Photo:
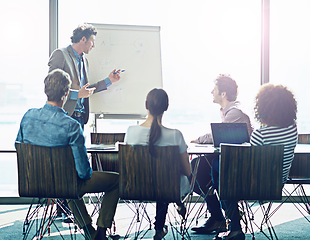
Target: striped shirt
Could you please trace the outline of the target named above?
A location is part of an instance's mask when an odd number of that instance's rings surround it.
[[[250,141],[251,145],[277,145],[284,144],[283,169],[283,183],[285,183],[288,177],[290,168],[294,157],[294,151],[298,138],[297,127],[295,124],[288,127],[282,128],[273,126],[263,127],[259,129],[253,131]]]

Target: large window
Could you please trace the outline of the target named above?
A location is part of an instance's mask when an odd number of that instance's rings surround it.
[[[254,97],[259,87],[260,81],[260,7],[261,1],[235,0],[195,0],[190,2],[173,0],[169,1],[162,0],[150,1],[143,1],[139,0],[129,1],[120,0],[110,1],[89,0],[85,7],[85,1],[79,0],[59,2],[60,46],[66,46],[70,44],[70,37],[74,28],[83,22],[110,24],[141,25],[161,26],[161,46],[163,78],[164,89],[168,92],[170,100],[170,106],[163,120],[165,125],[180,129],[183,133],[187,142],[209,131],[209,122],[220,121],[219,106],[212,103],[213,80],[221,73],[229,74],[239,83],[239,99],[249,115],[253,116],[253,107]],[[120,121],[113,121],[104,122],[104,132],[114,128],[112,123],[114,122],[120,127]],[[130,122],[123,121],[125,131]]]
[[[307,23],[310,22],[310,15],[308,14],[310,10],[310,2],[307,0],[296,0],[292,5],[292,1],[286,0],[281,1],[271,1],[270,10],[270,83],[283,84],[293,91],[298,104],[298,111],[297,120],[299,133],[310,133],[310,127],[309,123],[310,113],[309,108],[310,96],[309,92],[310,86],[310,77],[309,72],[310,60],[309,56],[310,52],[310,33],[307,29]]]
[[[2,31],[0,40],[1,50],[1,56],[0,60],[1,72],[0,79],[1,91],[0,98],[1,102],[0,109],[0,143],[1,149],[13,149],[16,137],[20,120],[25,111],[32,107],[39,107],[43,105],[45,101],[45,97],[43,91],[43,80],[47,73],[47,64],[49,52],[48,44],[49,42],[48,37],[48,1],[26,0],[11,0],[9,1],[1,2],[1,8],[0,21],[2,24]],[[0,195],[9,196],[17,196],[17,177],[16,154],[0,154]]]
[[[115,24],[161,26],[161,46],[163,81],[164,89],[168,92],[170,100],[170,106],[163,120],[166,126],[180,129],[183,133],[187,142],[209,131],[209,122],[220,122],[219,106],[212,103],[213,80],[221,73],[229,74],[239,83],[239,98],[246,112],[252,117],[254,97],[259,87],[260,79],[260,38],[261,0],[252,1],[244,0],[195,0],[191,1],[163,0],[116,0],[112,1],[92,0],[59,0],[59,47],[67,47],[70,43],[70,37],[74,28],[83,22]],[[41,107],[46,100],[43,90],[43,82],[48,70],[47,64],[49,56],[49,34],[48,30],[49,2],[33,0],[11,0],[1,4],[2,11],[0,18],[3,25],[1,43],[2,48],[0,81],[2,88],[0,114],[1,148],[13,148],[21,117],[27,109],[34,107]],[[16,157],[1,154],[0,159],[0,192],[4,192],[6,196],[17,195]],[[136,124],[136,121],[114,120],[104,120],[100,131],[125,131],[129,125]],[[92,129],[91,123],[85,129],[86,138]]]

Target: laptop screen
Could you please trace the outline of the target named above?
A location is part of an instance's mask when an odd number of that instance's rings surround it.
[[[246,123],[211,123],[211,128],[213,140],[214,147],[219,147],[220,143],[237,144],[241,144],[247,142],[249,142],[249,137]]]

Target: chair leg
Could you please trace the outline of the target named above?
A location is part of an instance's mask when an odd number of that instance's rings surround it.
[[[293,200],[293,204],[296,208],[309,223],[310,221],[309,217],[310,211],[310,199],[307,195],[302,184],[293,184],[294,187],[292,191],[288,191],[284,186],[283,191],[283,192],[286,197],[285,201],[289,200],[291,197]],[[293,194],[295,193],[300,198],[295,202]]]
[[[27,239],[34,224],[36,224],[36,226],[38,226],[39,212],[44,205],[45,203],[45,199],[39,199],[37,204],[35,204],[35,199],[33,199],[31,204],[29,208],[23,224],[23,239]],[[37,230],[37,227],[36,228]]]
[[[260,229],[261,229],[261,232],[269,239],[274,239],[278,240],[278,238],[275,231],[273,226],[270,220],[271,214],[270,214],[271,212],[272,202],[269,202],[267,208],[264,205],[264,203],[260,203],[260,207],[262,211],[263,215],[263,218]],[[264,233],[263,228],[264,225],[267,226],[268,231],[269,233],[269,238],[268,235]]]
[[[40,199],[35,205],[34,199],[28,210],[23,226],[23,240],[30,239],[42,239],[45,235],[50,236],[51,232],[52,225],[58,233],[61,239],[65,239],[55,221],[57,217],[57,204],[74,222],[74,219],[70,215],[70,211],[60,202],[56,199]],[[69,224],[69,230],[72,240],[74,236],[76,237],[77,228],[75,224],[73,230],[71,224]],[[80,231],[81,235],[83,233]]]
[[[141,239],[146,235],[148,231],[152,229],[152,220],[149,215],[147,211],[147,206],[153,205],[154,204],[144,202],[132,201],[125,201],[125,203],[133,213],[134,215],[123,239],[127,239],[134,231],[134,239]],[[143,224],[146,220],[147,225]]]
[[[241,219],[243,222],[245,226],[245,233],[248,232],[252,235],[252,239],[254,240],[255,238],[253,224],[254,218],[254,214],[248,202],[246,201],[240,201],[239,204],[240,209],[242,213],[241,215]]]

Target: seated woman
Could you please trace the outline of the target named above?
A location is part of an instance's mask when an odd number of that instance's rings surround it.
[[[256,97],[256,103],[254,108],[255,112],[255,117],[262,126],[258,129],[254,130],[251,136],[250,143],[253,145],[275,145],[284,144],[283,170],[283,185],[287,180],[289,172],[294,156],[294,150],[297,143],[298,137],[296,122],[297,104],[292,92],[282,85],[264,84],[261,88]],[[227,214],[231,221],[231,232],[225,239],[230,239],[241,240],[245,239],[244,233],[241,230],[240,220],[237,202],[229,201],[223,201]]]
[[[191,169],[187,152],[187,147],[182,134],[179,130],[166,128],[162,124],[162,120],[163,112],[167,110],[168,106],[168,97],[166,92],[162,89],[157,89],[155,88],[148,93],[145,105],[148,112],[147,120],[140,125],[130,126],[128,129],[124,140],[126,144],[136,145],[140,144],[149,146],[150,154],[154,154],[154,146],[169,146],[175,145],[179,146],[179,151],[181,155],[180,161],[182,174],[184,175],[181,181],[181,186],[190,188],[188,178],[191,174]],[[156,202],[156,217],[155,228],[156,232],[153,239],[162,239],[167,233],[167,228],[165,227],[165,220],[168,208],[168,203],[160,202]]]

